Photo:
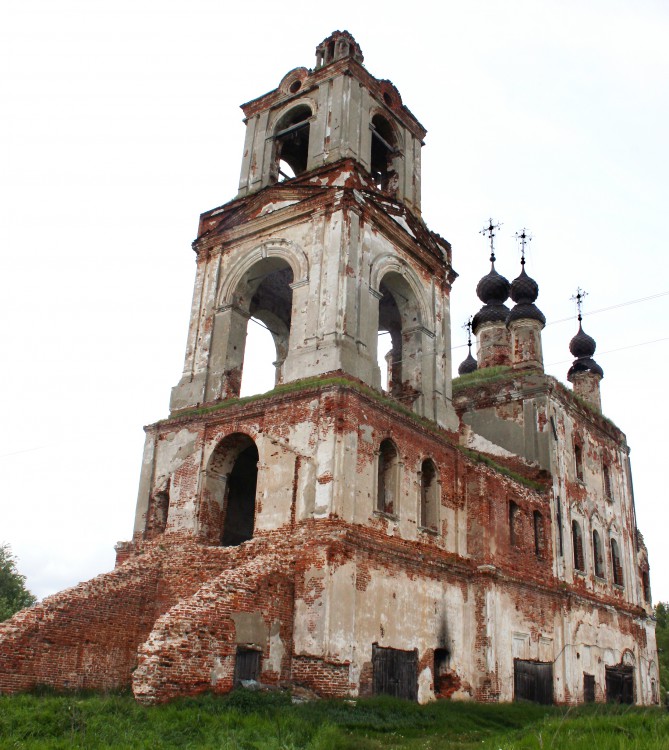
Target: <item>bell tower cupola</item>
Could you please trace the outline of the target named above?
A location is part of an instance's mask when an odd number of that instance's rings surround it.
[[[243,105],[246,131],[238,197],[243,197],[277,183],[292,180],[314,184],[326,184],[332,172],[327,167],[343,160],[352,160],[348,181],[353,182],[353,172],[361,187],[376,190],[404,204],[416,215],[420,215],[420,155],[426,131],[402,102],[399,92],[390,81],[376,79],[362,65],[363,55],[359,45],[348,31],[335,31],[316,48],[316,69],[296,68],[286,74],[276,89]]]

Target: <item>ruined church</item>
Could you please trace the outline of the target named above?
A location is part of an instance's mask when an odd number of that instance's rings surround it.
[[[243,105],[246,129],[238,193],[232,200],[201,215],[195,242],[196,275],[184,365],[165,419],[147,427],[132,540],[118,544],[115,569],[46,599],[0,625],[0,692],[15,692],[46,684],[60,690],[131,688],[147,704],[205,691],[224,693],[247,680],[280,686],[302,685],[325,697],[363,696],[384,693],[422,702],[440,699],[574,703],[591,701],[658,703],[658,666],[646,547],[636,524],[626,436],[603,414],[594,340],[579,326],[571,342],[570,388],[543,372],[538,284],[522,268],[511,283],[492,265],[476,288],[482,304],[472,323],[477,346],[452,380],[450,296],[455,277],[451,245],[421,219],[421,152],[426,132],[390,81],[375,78],[364,68],[361,48],[348,32],[335,32],[317,47],[315,67],[290,70],[275,89]],[[247,328],[252,318],[270,330],[275,346],[275,389],[258,396],[240,398]],[[380,371],[379,332],[390,333],[391,348]]]

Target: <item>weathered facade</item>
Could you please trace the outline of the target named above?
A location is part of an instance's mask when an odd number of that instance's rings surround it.
[[[450,244],[427,228],[420,217],[420,158],[424,131],[390,82],[375,79],[363,68],[360,47],[347,32],[336,32],[318,47],[316,68],[291,70],[275,90],[243,106],[247,128],[238,197],[201,216],[195,247],[197,270],[184,370],[172,394],[169,418],[148,427],[132,542],[118,544],[116,570],[54,596],[0,625],[0,691],[18,691],[43,683],[59,688],[108,688],[131,684],[137,697],[149,703],[205,690],[226,692],[241,680],[305,685],[326,696],[390,693],[424,702],[437,697],[505,701],[523,697],[542,701],[625,700],[657,702],[657,660],[645,548],[636,527],[626,437],[599,412],[599,378],[584,354],[573,374],[575,394],[542,372],[541,317],[522,277],[511,316],[495,277],[483,291],[489,298],[476,321],[479,338],[478,372],[451,381],[449,298],[454,278]],[[276,389],[262,396],[239,399],[249,318],[270,329],[276,348]],[[391,333],[385,390],[377,352],[379,331]]]

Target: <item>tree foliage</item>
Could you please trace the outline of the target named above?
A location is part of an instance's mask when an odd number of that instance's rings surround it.
[[[655,606],[656,628],[656,635],[660,673],[660,682],[665,694],[669,691],[669,603],[665,602],[660,602]]]
[[[25,586],[25,576],[19,573],[14,556],[9,545],[5,543],[0,546],[0,622],[7,619],[20,610],[36,603],[36,598]]]

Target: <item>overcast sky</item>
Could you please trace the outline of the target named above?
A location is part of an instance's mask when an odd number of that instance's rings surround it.
[[[10,542],[31,589],[41,597],[112,568],[115,543],[131,536],[145,425],[167,416],[169,393],[181,374],[195,264],[192,250],[199,214],[235,197],[245,131],[238,105],[271,90],[295,66],[313,67],[315,46],[334,29],[348,29],[361,45],[369,72],[395,82],[405,103],[428,130],[423,155],[423,211],[428,226],[452,242],[457,279],[452,294],[453,346],[466,342],[460,325],[481,306],[473,290],[488,267],[486,241],[477,233],[489,216],[503,223],[497,242],[498,270],[512,280],[520,270],[514,233],[526,226],[533,236],[526,269],[540,284],[538,304],[549,321],[543,336],[546,370],[565,382],[570,362],[568,343],[576,330],[572,297],[578,285],[587,290],[584,329],[598,340],[595,358],[603,368],[602,409],[627,435],[631,447],[638,521],[649,548],[654,599],[669,600],[669,505],[666,486],[669,271],[668,263],[669,5],[661,0],[462,1],[365,3],[301,4],[155,0],[19,0],[4,4],[0,21],[0,141],[0,288],[3,418],[0,439],[0,541]],[[466,348],[454,348],[455,367],[466,356]]]

